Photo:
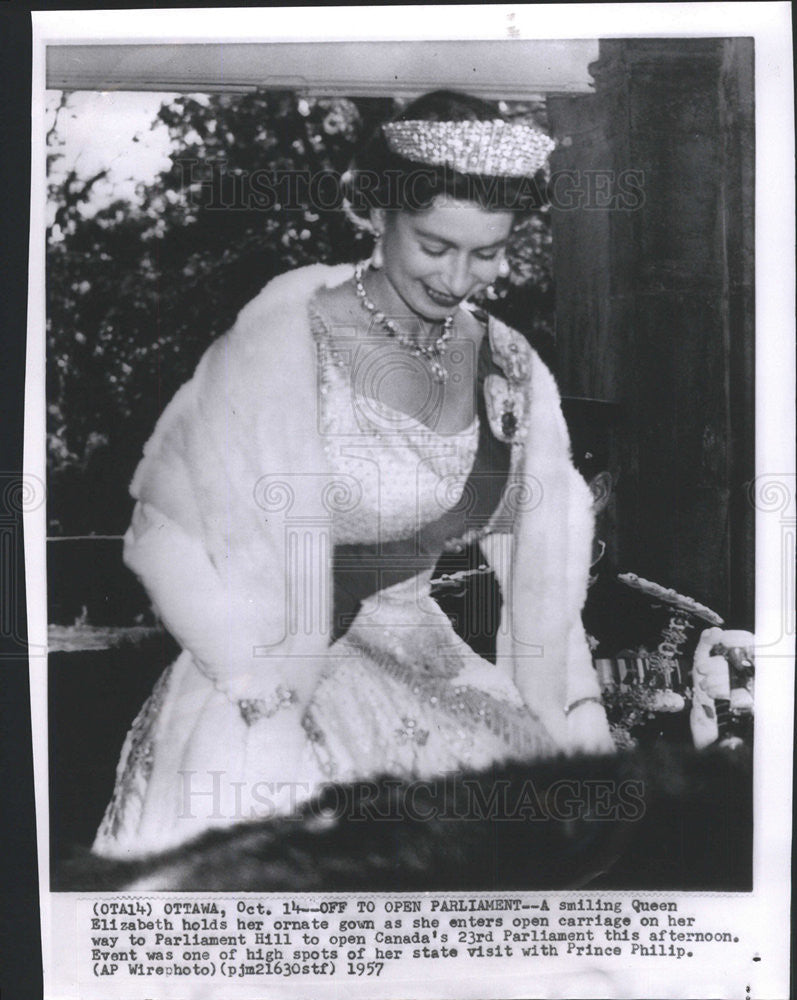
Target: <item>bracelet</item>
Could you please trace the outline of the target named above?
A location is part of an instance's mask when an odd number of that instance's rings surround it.
[[[238,702],[240,713],[246,724],[250,726],[261,719],[273,717],[278,711],[291,707],[297,700],[297,695],[295,690],[279,685],[270,699],[243,699]]]
[[[596,696],[587,696],[575,700],[565,706],[564,711],[565,716],[569,716],[569,714],[577,708],[584,704],[592,702],[596,703],[602,706],[603,704],[601,697]]]

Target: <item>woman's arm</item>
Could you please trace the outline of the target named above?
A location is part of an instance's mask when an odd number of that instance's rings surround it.
[[[297,700],[307,701],[328,653],[331,558],[328,534],[329,513],[324,504],[328,473],[316,413],[316,360],[307,317],[307,293],[324,275],[291,274],[278,279],[241,312],[233,329],[209,347],[190,382],[182,387],[161,416],[130,487],[138,504],[125,544],[125,561],[141,579],[166,625],[215,685],[232,699],[269,699],[280,688],[293,690]]]
[[[569,438],[554,377],[520,335],[501,324],[491,321],[490,332],[493,354],[503,371],[518,422],[513,437],[513,462],[502,508],[493,520],[512,523],[512,545],[500,545],[501,579],[505,602],[499,641],[505,659],[511,659],[516,684],[529,709],[540,718],[557,745],[565,752],[610,750],[612,742],[580,616],[587,589],[593,528],[590,491],[570,461]],[[490,422],[501,428],[499,419]]]
[[[290,655],[292,644],[286,635],[284,588],[271,567],[272,599],[264,601],[261,592],[249,591],[223,580],[200,541],[149,503],[137,503],[131,525],[125,537],[124,558],[127,565],[139,576],[166,628],[186,651],[190,652],[198,668],[232,700],[257,699],[271,705],[280,690],[293,692],[297,703],[307,703],[323,663],[323,656]]]

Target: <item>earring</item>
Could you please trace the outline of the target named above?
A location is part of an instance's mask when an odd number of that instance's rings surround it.
[[[382,268],[384,264],[384,259],[381,240],[382,238],[382,233],[378,230],[375,234],[375,240],[374,245],[369,263],[369,267],[374,270],[378,270]]]

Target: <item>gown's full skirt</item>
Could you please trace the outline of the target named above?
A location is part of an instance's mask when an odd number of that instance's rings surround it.
[[[330,647],[330,658],[303,719],[305,738],[299,757],[285,762],[285,782],[264,782],[262,764],[280,753],[279,735],[283,712],[268,718],[248,718],[242,706],[214,687],[186,650],[163,674],[133,724],[122,751],[114,793],[94,843],[95,852],[126,858],[173,847],[209,829],[291,812],[332,781],[362,780],[384,775],[423,780],[465,768],[479,769],[509,759],[530,759],[551,754],[551,742],[541,723],[528,711],[507,671],[475,654],[455,632],[449,620],[429,594],[428,573],[372,595],[363,604],[347,634]]]

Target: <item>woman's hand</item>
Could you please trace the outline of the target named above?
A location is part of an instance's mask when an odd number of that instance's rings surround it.
[[[595,755],[615,752],[615,744],[610,731],[605,710],[599,699],[590,698],[574,705],[567,715],[567,733],[568,753],[573,754],[581,753]]]
[[[248,791],[255,798],[261,793],[269,807],[264,816],[292,813],[298,805],[314,795],[325,778],[303,722],[304,710],[296,705],[287,705],[269,717],[257,718],[249,717],[248,753],[255,755],[257,763],[258,784]]]

